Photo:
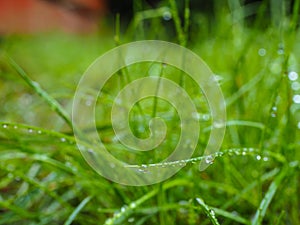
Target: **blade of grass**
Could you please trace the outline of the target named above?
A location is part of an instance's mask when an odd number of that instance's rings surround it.
[[[196,198],[197,203],[199,204],[202,209],[206,214],[209,218],[213,225],[220,225],[215,215],[215,213],[210,207],[206,205],[204,201],[200,198]]]
[[[219,215],[227,218],[237,222],[241,224],[247,224],[247,225],[251,222],[246,219],[240,216],[226,211],[218,208],[211,207],[211,208],[215,213]]]
[[[46,102],[51,108],[53,110],[72,128],[72,123],[70,118],[68,114],[58,102],[52,97],[43,89],[41,87],[38,83],[32,80],[31,79],[27,74],[13,59],[8,56],[7,55],[8,61],[12,67],[17,73],[41,98],[43,98]]]
[[[70,225],[74,220],[78,214],[90,200],[91,200],[92,196],[89,196],[85,198],[75,209],[64,224],[65,225]]]
[[[287,166],[285,166],[274,180],[269,187],[269,188],[261,202],[259,207],[257,210],[253,220],[251,224],[254,225],[258,225],[262,224],[263,218],[265,217],[266,213],[267,210],[278,188],[282,183],[283,180],[288,174],[291,170],[293,168],[299,164],[297,163],[293,164],[291,164]]]
[[[159,193],[159,188],[157,188],[153,190],[144,195],[140,198],[130,203],[129,206],[123,206],[118,213],[114,213],[114,215],[112,218],[108,218],[105,222],[104,224],[107,225],[112,225],[123,224],[124,220],[130,216],[136,208],[146,201],[150,199]],[[168,182],[162,185],[162,190],[165,191],[173,187],[180,186],[189,186],[193,185],[187,180],[183,179],[179,179]]]

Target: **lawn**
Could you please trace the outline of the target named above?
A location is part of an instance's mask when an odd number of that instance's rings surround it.
[[[128,26],[117,14],[112,20],[106,19],[107,27],[95,34],[75,35],[56,33],[3,36],[0,41],[0,224],[159,224],[163,225],[176,224],[254,224],[295,225],[300,224],[300,78],[300,36],[299,25],[300,1],[265,1],[240,5],[238,0],[213,1],[214,8],[208,13],[171,0],[163,1],[156,7],[137,8]],[[111,155],[131,165],[136,173],[147,176],[150,166],[163,174],[167,168],[183,167],[170,178],[154,184],[137,186],[123,185],[100,176],[90,165],[93,159],[83,157],[81,150],[89,147],[89,143],[76,143],[71,118],[74,98],[80,79],[95,59],[108,51],[123,44],[146,39],[168,41],[186,47],[202,58],[213,73],[222,91],[226,105],[226,131],[220,150],[212,155],[207,169],[199,171],[199,162],[209,159],[203,154],[214,126],[209,103],[205,95],[185,72],[159,62],[145,62],[131,65],[116,72],[104,85],[102,94],[97,96],[95,111],[96,132]],[[115,99],[122,88],[141,77],[156,77],[169,79],[187,91],[198,112],[196,116],[200,126],[196,149],[191,157],[164,163],[159,163],[171,154],[180,139],[181,127],[178,112],[171,103],[155,97],[145,98],[133,106],[129,115],[129,125],[136,138],[145,139],[151,134],[148,122],[155,117],[163,118],[167,129],[166,137],[161,145],[147,152],[133,150],[120,142],[112,127],[110,114]],[[90,105],[92,100],[87,95],[85,105]]]

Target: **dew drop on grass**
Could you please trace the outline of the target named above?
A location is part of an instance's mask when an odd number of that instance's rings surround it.
[[[263,157],[263,161],[265,161],[265,162],[269,160],[269,158],[267,157]]]
[[[149,167],[145,164],[143,164],[139,167],[138,171],[143,173],[147,173],[148,172],[147,168]]]
[[[130,217],[129,219],[128,217],[128,222],[131,223],[132,223],[136,220],[135,219],[134,217]]]
[[[217,152],[216,155],[216,157],[221,157],[225,154],[222,152]]]
[[[171,12],[167,10],[168,11],[163,12],[163,19],[167,21],[171,19],[172,17],[172,16]]]
[[[291,86],[291,88],[295,91],[296,91],[300,90],[300,83],[296,81],[297,82],[293,82]]]
[[[193,112],[192,114],[192,118],[198,121],[198,119],[199,121],[201,117],[199,113],[197,112]]]
[[[29,128],[28,131],[28,133],[33,133],[33,129]]]
[[[300,128],[300,122],[298,122],[297,127],[299,130]]]
[[[184,160],[180,160],[178,165],[182,167],[186,166],[186,161]]]
[[[125,205],[121,207],[121,211],[122,213],[126,211],[127,207],[126,205]]]
[[[276,113],[272,112],[271,113],[271,117],[275,118],[276,117]]]
[[[218,129],[224,127],[225,126],[224,122],[220,121],[216,121],[213,123],[213,127]]]
[[[14,125],[14,129],[18,129],[18,126],[16,125]]]
[[[290,73],[289,71],[288,78],[292,81],[294,81],[298,79],[298,75],[297,72],[293,71],[291,71]]]
[[[209,155],[205,157],[205,162],[208,164],[213,164],[214,158],[212,155]]]
[[[262,48],[261,48],[258,50],[258,54],[261,56],[265,56],[266,54],[266,49]]]
[[[203,121],[209,121],[210,119],[210,115],[208,114],[204,114],[202,117]]]
[[[59,140],[61,140],[61,142],[65,142],[67,140],[63,137]]]
[[[137,203],[133,202],[131,203],[130,204],[130,208],[133,208],[131,209],[136,208],[136,204]]]
[[[256,158],[256,160],[260,161],[261,160],[261,156],[259,155],[257,155]]]
[[[95,153],[93,149],[88,149],[88,151],[87,149],[88,153],[94,155]],[[82,149],[81,147],[80,149]]]
[[[211,209],[210,210],[210,214],[214,217],[215,217],[215,211]]]
[[[8,125],[7,124],[3,124],[2,126],[4,129],[8,128]]]
[[[42,134],[42,131],[40,130],[37,131],[38,134]]]
[[[300,95],[294,95],[293,98],[294,103],[299,104],[300,104]]]

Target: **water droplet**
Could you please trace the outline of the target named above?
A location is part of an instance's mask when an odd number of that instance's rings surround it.
[[[215,211],[211,209],[210,210],[210,214],[214,217],[215,217]]]
[[[128,217],[128,222],[131,223],[132,223],[136,220],[135,219],[134,217],[130,217],[129,219]]]
[[[275,106],[273,106],[272,109],[273,111],[277,111],[277,107]]]
[[[201,116],[200,113],[196,112],[193,112],[192,114],[192,118],[196,120],[200,120]]]
[[[263,161],[265,161],[265,162],[269,160],[269,158],[265,156],[264,158],[263,156]]]
[[[218,129],[224,127],[225,125],[226,124],[222,121],[216,121],[213,123],[213,127]]]
[[[221,157],[225,154],[222,152],[217,152],[216,155],[216,157]]]
[[[114,102],[116,105],[122,105],[122,99],[120,98],[116,98]]]
[[[33,129],[29,128],[28,131],[28,133],[33,133]]]
[[[298,129],[300,129],[300,123],[299,121],[297,125]]]
[[[86,102],[85,100],[85,105],[89,107],[90,106],[92,106],[93,102],[93,97],[92,96],[88,96]]]
[[[117,143],[119,142],[119,137],[120,136],[116,135],[112,138],[112,142]]]
[[[284,54],[284,45],[282,43],[280,44],[279,45],[277,53],[280,55]]]
[[[89,154],[95,154],[94,150],[89,148],[87,151]],[[80,147],[81,151],[82,150],[86,148],[83,146]]]
[[[121,212],[125,212],[127,208],[127,206],[125,205],[121,207]]]
[[[259,155],[257,155],[256,158],[256,160],[259,160],[257,161],[261,160],[261,156]]]
[[[277,116],[276,113],[272,112],[271,115],[271,117],[275,118]]]
[[[235,154],[237,155],[241,155],[241,150],[240,149],[236,149]]]
[[[282,49],[280,49],[276,52],[280,55],[284,54],[284,50]]]
[[[137,203],[133,202],[131,203],[130,204],[130,208],[133,208],[131,209],[136,208],[136,204]]]
[[[300,95],[294,95],[293,97],[293,101],[297,104],[300,104]]]
[[[262,48],[261,48],[258,50],[258,54],[261,56],[265,56],[266,54],[266,49]]]
[[[294,81],[298,79],[298,75],[297,72],[293,71],[291,71],[290,73],[289,71],[288,78],[292,81]]]
[[[40,130],[37,131],[38,134],[42,134],[42,131]]]
[[[14,129],[18,129],[18,126],[16,125],[14,125]]]
[[[67,140],[63,137],[59,140],[61,140],[61,142],[65,142]]]
[[[205,157],[205,162],[208,164],[213,164],[214,158],[212,155],[209,155]]]
[[[250,152],[254,152],[256,150],[253,148],[248,148],[249,153]]]
[[[143,173],[147,173],[148,172],[147,168],[149,167],[145,164],[143,164],[139,167],[138,171]]]
[[[243,151],[242,154],[244,156],[248,153],[245,151]]]
[[[300,83],[298,82],[293,82],[291,86],[291,88],[295,91],[300,90]]]
[[[161,168],[166,168],[167,167],[167,163],[162,163],[160,164]]]
[[[163,19],[167,21],[171,19],[172,17],[172,16],[171,12],[167,10],[168,11],[163,12]]]
[[[8,125],[7,124],[3,124],[2,126],[4,129],[8,128]]]
[[[186,165],[186,161],[184,160],[180,160],[178,165],[181,167],[187,166]]]

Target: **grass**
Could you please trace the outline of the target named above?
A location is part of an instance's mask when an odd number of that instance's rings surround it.
[[[136,17],[125,33],[120,32],[121,23],[116,16],[117,31],[87,36],[74,36],[59,34],[3,37],[0,47],[0,87],[1,91],[0,126],[0,224],[196,224],[300,224],[299,148],[300,142],[300,105],[295,96],[300,95],[300,80],[290,75],[293,71],[299,74],[300,37],[299,26],[299,0],[294,1],[293,5],[288,1],[278,1],[279,8],[267,0],[259,4],[240,5],[239,1],[214,1],[214,11],[208,15],[186,7],[180,8],[175,1],[169,0],[154,8],[146,7],[135,13]],[[185,45],[201,57],[218,77],[227,105],[227,128],[221,151],[214,155],[212,164],[204,171],[198,171],[198,163],[203,159],[202,150],[207,142],[212,127],[209,108],[204,96],[197,90],[194,83],[183,73],[169,66],[148,63],[130,66],[111,78],[105,86],[105,95],[99,97],[97,104],[97,127],[103,141],[113,155],[136,166],[142,173],[148,171],[140,164],[162,168],[178,164],[185,165],[175,176],[159,184],[139,187],[124,186],[110,181],[98,175],[85,161],[77,148],[71,127],[70,119],[73,96],[81,75],[94,59],[116,45],[145,38],[166,40]],[[147,122],[154,116],[160,116],[165,120],[168,128],[167,141],[153,152],[136,153],[118,143],[111,128],[109,113],[114,98],[120,89],[132,80],[137,79],[141,74],[168,78],[183,86],[192,98],[200,113],[201,133],[196,150],[192,158],[165,164],[158,163],[169,154],[177,143],[179,134],[178,117],[170,105],[158,99],[145,99],[132,109],[131,128],[137,137],[146,137],[149,132]],[[173,19],[163,21],[164,9],[173,15]]]

